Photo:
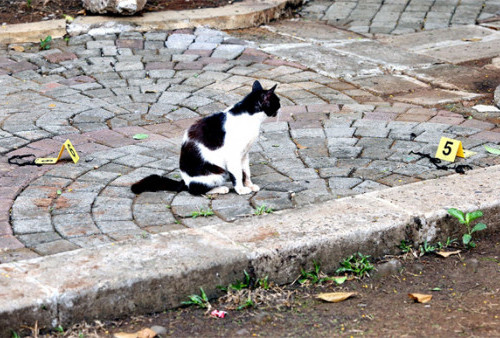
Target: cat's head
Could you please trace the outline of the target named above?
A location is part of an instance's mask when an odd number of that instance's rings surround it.
[[[252,92],[250,95],[255,97],[255,102],[257,111],[263,111],[267,116],[272,117],[276,116],[280,107],[280,100],[275,93],[276,85],[275,85],[270,89],[267,90],[263,88],[259,81],[254,81],[252,88]]]

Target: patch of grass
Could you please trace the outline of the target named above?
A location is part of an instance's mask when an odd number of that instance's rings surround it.
[[[301,267],[301,276],[298,280],[299,284],[304,284],[308,282],[312,284],[320,284],[329,281],[334,281],[338,284],[342,284],[345,280],[345,279],[337,277],[330,277],[321,272],[320,262],[313,261],[313,269],[307,272]]]
[[[199,211],[195,211],[191,213],[191,217],[194,218],[201,217],[199,216],[206,217],[214,215],[214,214],[213,210],[209,208],[206,210],[201,208]]]
[[[401,242],[399,246],[397,247],[404,253],[408,253],[412,251],[412,249],[413,249],[411,244],[405,240],[401,240]]]
[[[265,290],[267,290],[271,287],[270,286],[268,279],[268,276],[264,277],[266,278],[262,278],[258,279],[257,283],[259,287]]]
[[[336,273],[349,273],[354,275],[360,278],[365,276],[370,274],[368,273],[374,269],[373,264],[369,261],[370,255],[364,255],[359,252],[356,254],[352,255],[340,262],[341,267],[336,270]]]
[[[259,206],[254,210],[254,215],[261,215],[271,213],[273,212],[273,209],[269,207],[268,207],[264,204],[263,204]]]
[[[241,305],[237,307],[237,310],[242,310],[246,308],[255,307],[256,305],[252,299],[250,295],[249,295],[246,301]]]
[[[51,47],[52,38],[49,34],[49,36],[45,37],[45,39],[40,39],[40,50],[49,50]]]
[[[189,300],[187,301],[183,301],[182,304],[187,306],[191,306],[194,305],[204,309],[208,308],[210,305],[208,298],[206,294],[203,289],[203,288],[200,287],[201,295],[194,294],[188,296]]]
[[[243,281],[241,281],[237,280],[235,283],[231,283],[228,287],[230,289],[237,290],[241,290],[247,288],[249,288],[251,285],[251,278],[249,274],[248,274],[246,270],[244,270],[244,277]]]
[[[427,254],[433,253],[437,251],[437,247],[436,246],[429,243],[428,243],[426,239],[422,245],[420,245],[420,254],[421,256]]]
[[[462,241],[465,247],[469,249],[476,247],[476,243],[472,239],[472,234],[478,231],[484,230],[488,227],[483,223],[478,223],[472,227],[472,222],[479,218],[483,216],[483,212],[481,210],[477,210],[469,213],[465,213],[462,211],[455,208],[451,208],[447,210],[450,215],[454,217],[458,220],[460,224],[465,224],[467,232],[463,234]]]

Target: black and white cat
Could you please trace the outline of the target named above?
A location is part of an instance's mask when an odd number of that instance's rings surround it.
[[[251,182],[250,175],[249,152],[253,144],[258,137],[261,123],[268,117],[276,116],[280,107],[280,100],[274,92],[277,85],[268,90],[263,89],[259,81],[255,81],[251,92],[241,101],[224,111],[213,114],[197,121],[186,132],[183,139],[180,157],[180,169],[182,181],[177,181],[158,175],[151,175],[132,185],[132,192],[139,194],[146,191],[158,191],[162,190],[175,191],[188,190],[192,195],[209,194],[224,194],[229,192],[229,188],[223,185],[228,177],[231,181],[236,191],[239,195],[259,191],[259,187]]]

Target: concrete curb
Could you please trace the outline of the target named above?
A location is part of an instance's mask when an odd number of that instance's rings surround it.
[[[62,38],[66,33],[66,20],[52,20],[48,21],[31,23],[0,26],[0,43],[4,44],[32,42],[37,42],[49,35],[53,38]]]
[[[0,43],[6,44],[14,43],[37,42],[49,35],[55,38],[60,38],[67,34],[74,36],[94,31],[100,34],[131,31],[169,30],[206,26],[216,29],[234,29],[245,28],[267,23],[282,16],[291,8],[295,8],[301,4],[303,0],[245,0],[226,6],[214,8],[178,11],[170,11],[146,13],[141,16],[110,17],[106,16],[79,16],[72,23],[67,25],[65,20],[56,20],[22,24],[5,25],[0,27]]]
[[[149,238],[109,244],[98,248],[78,250],[46,257],[0,265],[0,334],[6,334],[22,325],[33,325],[37,320],[39,327],[66,325],[83,320],[114,318],[127,315],[149,313],[179,306],[188,294],[197,293],[202,286],[210,297],[219,295],[216,285],[226,285],[240,278],[244,269],[257,276],[267,276],[276,283],[287,283],[294,280],[302,267],[310,267],[313,260],[319,261],[326,272],[334,271],[341,259],[358,251],[375,256],[392,253],[403,238],[418,242],[425,240],[432,241],[463,232],[462,226],[446,214],[446,208],[453,207],[468,211],[480,209],[485,213],[484,221],[491,232],[500,229],[500,180],[500,165],[469,172],[465,175],[455,175],[313,205],[305,208],[261,217],[254,217],[230,225],[218,225],[154,235]]]

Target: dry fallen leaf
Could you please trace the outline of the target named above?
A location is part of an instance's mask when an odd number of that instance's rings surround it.
[[[298,149],[306,149],[309,147],[305,146],[304,146],[300,144],[295,140],[292,141],[296,144],[296,145]]]
[[[26,49],[22,46],[16,45],[9,48],[17,52],[24,52],[25,50]]]
[[[329,302],[337,303],[345,300],[358,294],[355,292],[333,292],[331,293],[321,293],[316,296],[316,298]]]
[[[462,251],[461,250],[457,250],[455,251],[447,251],[449,252],[442,251],[436,252],[436,254],[441,256],[445,258],[446,258],[452,255],[458,254]]]
[[[153,338],[157,336],[156,332],[148,328],[139,331],[135,333],[126,333],[122,332],[116,333],[114,334],[114,338]]]
[[[409,297],[417,302],[422,303],[427,303],[432,299],[432,295],[423,294],[415,293],[412,293],[408,294]]]
[[[462,41],[471,42],[477,42],[482,41],[482,38],[462,38]]]

